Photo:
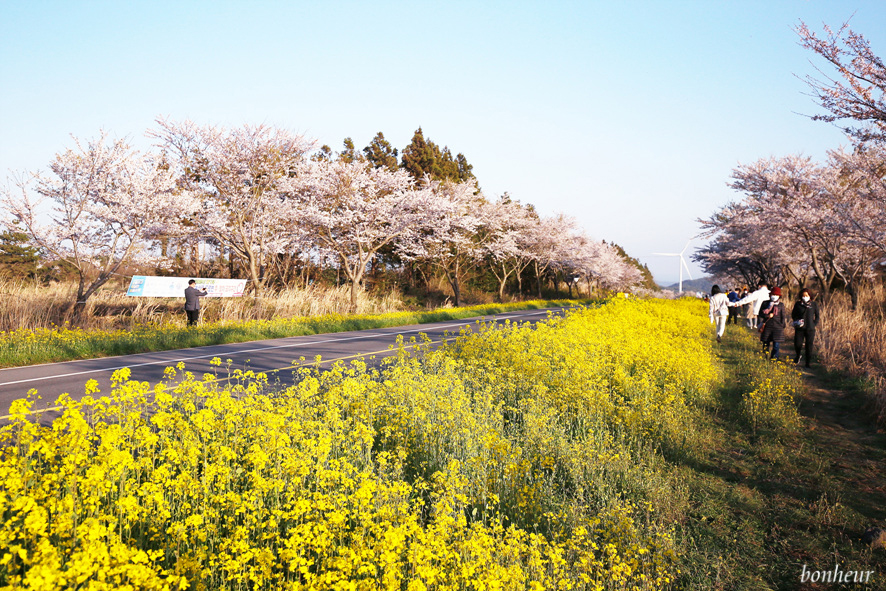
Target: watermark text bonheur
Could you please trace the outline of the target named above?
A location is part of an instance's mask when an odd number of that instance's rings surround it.
[[[808,569],[806,564],[803,564],[800,580],[804,583],[809,582],[816,583],[820,582],[833,583],[868,583],[875,571],[871,570],[867,571],[863,570],[841,570],[838,564],[831,570],[814,570]]]

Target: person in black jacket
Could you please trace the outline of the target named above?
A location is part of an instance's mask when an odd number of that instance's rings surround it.
[[[799,363],[805,341],[805,366],[810,367],[811,359],[814,349],[815,330],[819,320],[819,309],[817,303],[812,300],[808,288],[800,291],[800,300],[794,305],[791,315],[795,331],[794,338],[795,355],[794,363]]]
[[[206,296],[208,292],[206,288],[199,290],[195,287],[196,281],[192,279],[188,281],[188,286],[185,291],[185,304],[184,308],[188,318],[188,326],[192,326],[197,324],[199,317],[200,303],[199,298]]]
[[[772,346],[771,358],[777,360],[779,357],[781,342],[784,338],[785,319],[784,304],[780,301],[781,291],[779,287],[775,287],[770,294],[770,299],[761,306],[760,314],[764,321],[761,332],[761,339],[764,350],[768,350],[771,342]]]

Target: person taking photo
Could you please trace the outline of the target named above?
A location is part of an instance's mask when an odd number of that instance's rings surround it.
[[[199,298],[207,296],[208,292],[205,287],[201,290],[196,289],[196,280],[192,279],[188,281],[188,286],[185,291],[185,304],[184,308],[186,312],[188,320],[188,326],[193,326],[197,324],[199,319],[200,303]]]

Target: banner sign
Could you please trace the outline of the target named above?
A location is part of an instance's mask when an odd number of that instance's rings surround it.
[[[189,277],[133,276],[126,295],[136,297],[168,297],[183,298],[185,290],[188,286]],[[195,288],[200,289],[207,288],[208,297],[239,297],[243,295],[246,285],[247,279],[231,279],[193,278],[196,282]]]

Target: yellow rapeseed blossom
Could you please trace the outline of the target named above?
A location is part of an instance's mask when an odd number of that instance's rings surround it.
[[[274,390],[264,374],[235,369],[225,381],[210,375],[199,381],[182,366],[168,369],[166,381],[156,386],[130,380],[126,369],[114,375],[112,393],[102,396],[88,385],[85,399],[59,398],[62,415],[47,427],[30,420],[28,400],[14,403],[9,424],[0,429],[0,511],[0,586],[18,589],[308,589],[509,590],[513,589],[648,590],[669,588],[678,576],[679,555],[671,526],[655,514],[663,480],[657,449],[684,442],[695,404],[706,400],[717,378],[702,307],[696,302],[619,300],[533,325],[475,326],[436,351],[421,345],[415,353],[402,352],[378,370],[357,362],[324,372],[304,367],[291,387]]]

